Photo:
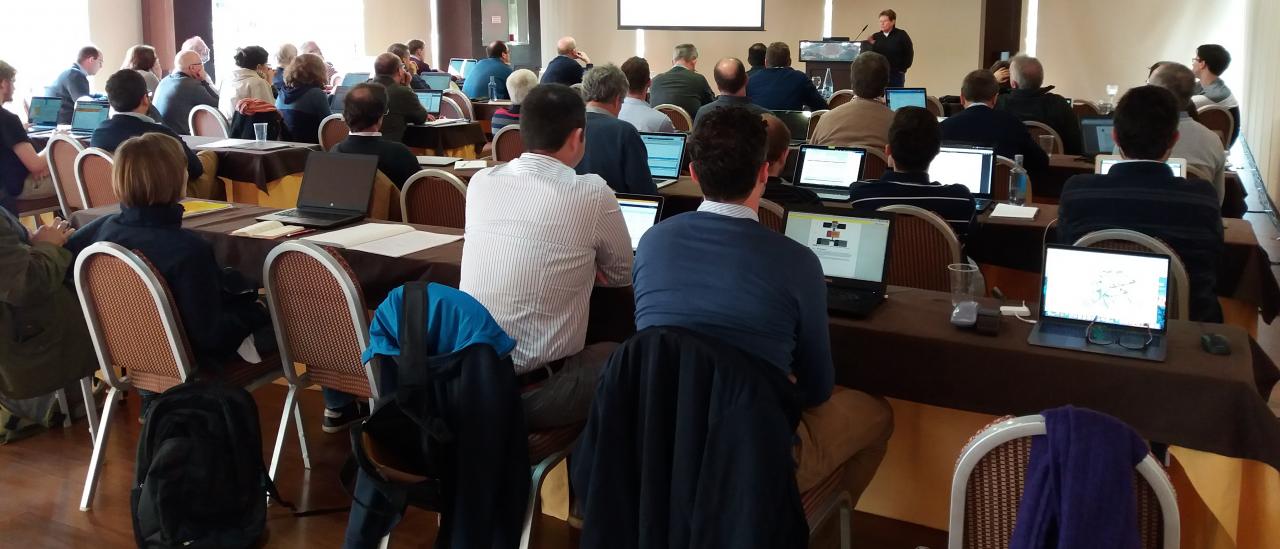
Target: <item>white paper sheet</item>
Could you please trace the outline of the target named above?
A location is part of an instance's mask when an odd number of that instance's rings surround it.
[[[196,146],[197,149],[208,149],[227,148],[254,142],[252,139],[224,139],[218,141]]]
[[[366,243],[348,248],[350,249],[392,257],[400,257],[438,246],[454,242],[463,239],[462,235],[450,235],[418,231],[413,231]]]
[[[411,226],[399,224],[379,223],[366,223],[344,229],[304,237],[301,239],[350,249],[363,244],[414,231]]]
[[[1037,207],[1016,206],[1003,203],[998,203],[990,215],[992,217],[1029,220],[1033,219],[1038,211]]]

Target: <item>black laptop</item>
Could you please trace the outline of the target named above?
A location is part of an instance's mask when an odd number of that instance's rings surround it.
[[[637,249],[642,236],[660,220],[664,197],[658,196],[617,193],[616,197],[632,242],[633,252]]]
[[[1082,116],[1080,121],[1083,140],[1084,156],[1091,157],[1114,154],[1115,144],[1112,135],[1114,120],[1109,116]]]
[[[861,179],[861,175],[865,164],[866,150],[862,148],[810,145],[800,145],[794,176],[792,180],[796,187],[810,189],[821,199],[844,201],[850,198],[850,186]]]
[[[363,219],[366,215],[377,172],[378,156],[320,152],[312,152],[308,156],[296,208],[258,217],[260,221],[274,220],[289,225],[297,225],[315,228],[330,228]]]
[[[797,145],[807,142],[809,125],[812,114],[810,111],[780,110],[772,110],[772,114],[779,118],[789,130],[791,135],[791,145]]]
[[[865,317],[884,301],[886,294],[885,278],[889,259],[889,244],[892,234],[893,214],[877,212],[860,212],[854,216],[848,209],[817,206],[795,207],[786,214],[784,235],[808,248],[819,258],[827,281],[829,311],[857,318]]]
[[[974,197],[976,210],[982,213],[992,202],[992,189],[996,155],[994,148],[958,143],[943,143],[939,153],[930,165],[928,172],[931,180],[944,185],[959,184],[966,186]]]
[[[1166,330],[1171,261],[1168,256],[1145,253],[1086,248],[1049,244],[1045,251],[1039,321],[1028,337],[1029,344],[1162,362],[1167,356]]]

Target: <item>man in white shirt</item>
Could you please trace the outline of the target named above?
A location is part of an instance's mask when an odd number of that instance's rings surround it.
[[[592,286],[619,287],[630,286],[633,254],[627,229],[615,195],[603,179],[594,174],[576,175],[573,168],[582,159],[585,149],[585,105],[577,92],[563,85],[541,84],[531,91],[522,104],[521,134],[527,151],[508,164],[480,171],[469,181],[460,289],[470,294],[486,306],[500,326],[518,342],[512,355],[530,429],[542,429],[576,423],[585,420],[595,389],[597,374],[617,343],[585,344]]]
[[[651,83],[649,63],[643,58],[639,57],[631,57],[621,65],[621,69],[628,82],[628,91],[618,116],[618,118],[633,125],[639,132],[658,132],[671,133],[676,131],[670,119],[664,114],[651,107],[646,98]]]
[[[1211,130],[1191,118],[1185,108],[1191,104],[1196,82],[1195,76],[1191,69],[1183,65],[1171,62],[1162,64],[1151,75],[1147,83],[1164,88],[1171,92],[1182,108],[1178,126],[1178,139],[1171,153],[1172,157],[1187,159],[1188,165],[1200,168],[1208,175],[1221,203],[1225,194],[1225,175],[1226,157],[1221,138]]]

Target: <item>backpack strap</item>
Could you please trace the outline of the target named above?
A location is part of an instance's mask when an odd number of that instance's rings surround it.
[[[427,360],[432,354],[427,343],[427,334],[428,282],[416,281],[404,284],[401,318],[398,336],[401,353],[401,367],[417,368],[426,366]]]

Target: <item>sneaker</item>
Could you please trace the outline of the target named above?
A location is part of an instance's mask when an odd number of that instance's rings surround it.
[[[339,409],[325,409],[322,428],[325,433],[337,433],[345,430],[355,423],[364,420],[368,415],[368,411],[365,406],[358,402],[354,402]]]

